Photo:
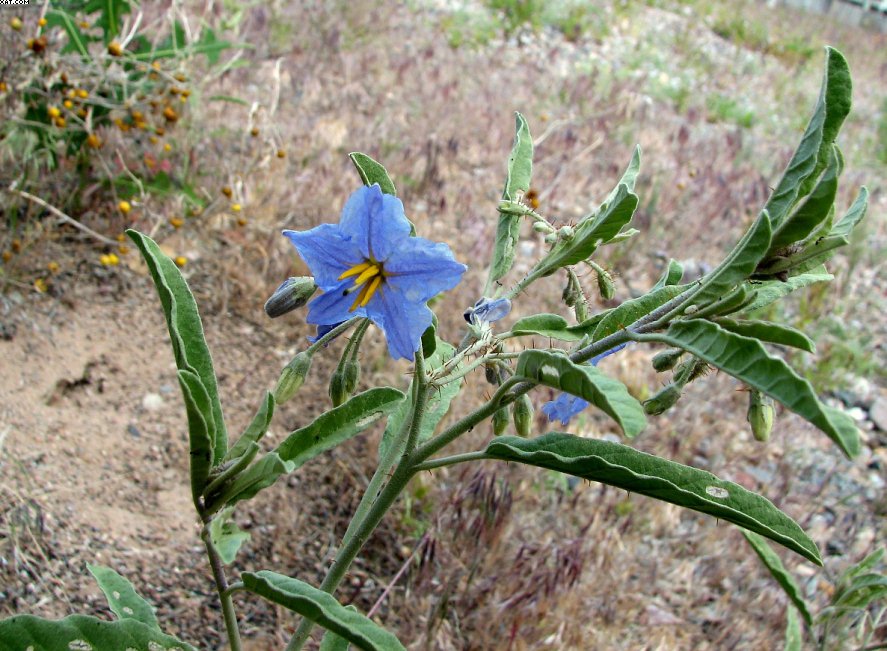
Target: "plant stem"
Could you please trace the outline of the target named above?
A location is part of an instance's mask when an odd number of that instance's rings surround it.
[[[241,643],[238,625],[232,599],[224,569],[222,560],[212,542],[209,530],[209,522],[207,518],[201,531],[201,537],[204,542],[221,605],[229,644],[231,651],[241,651]]]
[[[318,340],[306,349],[309,354],[313,354],[321,347],[353,326],[365,317],[357,316],[337,326],[318,339]]]
[[[459,454],[439,458],[417,464],[413,469],[417,472],[425,471],[475,460],[483,460],[488,458],[485,452],[479,451]]]

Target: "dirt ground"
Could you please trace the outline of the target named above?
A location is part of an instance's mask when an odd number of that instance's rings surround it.
[[[263,105],[263,127],[288,142],[289,157],[242,170],[247,147],[229,135],[246,117],[235,109],[208,107],[204,119],[222,135],[190,152],[218,162],[204,182],[212,187],[236,181],[250,224],[238,228],[224,209],[180,231],[143,219],[169,252],[188,254],[187,275],[200,305],[232,437],[248,423],[263,393],[310,333],[300,314],[269,322],[260,306],[282,277],[304,271],[278,232],[331,220],[356,181],[345,154],[362,149],[386,163],[422,236],[448,242],[473,268],[439,310],[444,337],[459,340],[462,309],[477,299],[493,229],[494,206],[517,107],[529,117],[537,141],[536,176],[544,210],[566,224],[609,189],[636,141],[646,152],[636,223],[644,236],[608,258],[621,301],[653,283],[669,254],[698,266],[715,262],[766,196],[798,133],[794,115],[762,119],[749,129],[713,120],[697,107],[684,110],[653,94],[648,84],[704,60],[707,73],[693,83],[692,92],[742,87],[765,117],[772,101],[807,111],[815,94],[820,62],[802,66],[735,48],[680,12],[649,8],[629,16],[613,15],[611,31],[579,44],[545,32],[468,49],[447,42],[449,2],[437,2],[430,10],[384,13],[358,2],[365,11],[271,4],[245,12],[240,35],[256,45],[252,69],[233,72],[214,82],[213,92],[246,95]],[[63,230],[43,243],[47,255],[68,256],[49,293],[28,292],[29,284],[7,284],[0,307],[0,615],[25,612],[58,617],[74,612],[110,614],[84,564],[113,566],[155,605],[165,629],[202,649],[223,649],[223,627],[188,493],[186,427],[163,317],[143,265],[132,256],[112,270],[90,262],[93,250],[78,234]],[[734,527],[677,507],[529,469],[485,462],[477,467],[445,469],[416,478],[367,546],[337,596],[367,612],[403,566],[407,569],[375,613],[411,649],[779,649],[787,601]],[[849,408],[863,430],[864,454],[851,463],[818,431],[791,415],[781,414],[771,443],[753,442],[744,420],[746,398],[731,379],[714,374],[692,386],[682,401],[633,442],[638,448],[705,469],[766,495],[807,529],[826,557],[823,571],[780,551],[810,600],[822,607],[838,572],[885,541],[887,434],[875,408],[887,400],[879,380],[860,371],[843,391],[826,397]],[[269,569],[319,582],[374,467],[380,431],[374,430],[322,456],[236,511],[237,523],[252,535],[235,564],[239,570]],[[879,319],[887,294],[883,270],[885,191],[867,146],[881,95],[860,94],[848,131],[840,206],[862,182],[873,191],[865,238],[836,260],[836,295],[786,308],[812,328],[831,311],[865,323],[872,360],[884,359],[885,326]],[[316,363],[299,399],[274,416],[269,442],[310,421],[327,405],[325,378],[338,358],[339,341]],[[295,623],[287,613],[250,598],[237,599],[243,634],[251,650],[281,649]],[[838,28],[827,36],[844,40],[859,87],[875,88],[887,70],[864,57],[884,47],[883,37]],[[648,368],[652,351],[636,348],[601,363],[638,395],[649,395],[662,381]],[[370,332],[362,350],[363,385],[405,385],[407,367],[389,362],[380,335]],[[510,319],[537,311],[562,312],[560,279],[552,278],[516,307]],[[580,434],[618,438],[613,424],[591,413],[570,427]],[[467,413],[485,390],[481,372],[448,418]],[[527,233],[515,271],[525,270],[542,242]],[[458,443],[456,451],[477,449],[490,435],[480,430]],[[608,64],[588,72],[587,60]],[[551,395],[539,391],[536,409]]]

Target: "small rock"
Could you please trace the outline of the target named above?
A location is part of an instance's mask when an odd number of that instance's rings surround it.
[[[870,419],[879,430],[887,432],[887,398],[881,396],[873,401],[869,414]]]
[[[866,413],[862,408],[858,407],[853,407],[848,409],[846,413],[858,423],[864,422],[868,417]]]
[[[649,626],[677,625],[683,623],[682,620],[671,613],[650,603],[645,610],[646,619]]]
[[[161,395],[154,393],[148,393],[143,397],[142,404],[143,408],[149,411],[156,411],[162,409],[165,403]]]

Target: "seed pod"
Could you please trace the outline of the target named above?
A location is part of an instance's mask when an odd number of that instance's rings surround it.
[[[615,296],[615,286],[609,273],[599,267],[596,268],[599,293],[604,300],[612,300]]]
[[[510,421],[507,407],[502,407],[495,412],[492,418],[493,433],[495,437],[503,434],[507,428]]]
[[[749,389],[749,404],[747,412],[747,420],[750,425],[755,439],[761,442],[765,442],[769,440],[773,425],[775,414],[774,402],[772,398],[754,389]]]
[[[263,309],[269,317],[275,318],[304,306],[317,290],[313,277],[304,276],[302,277],[290,277],[280,285],[266,302]]]
[[[534,413],[533,405],[528,395],[524,394],[517,399],[513,405],[512,416],[517,434],[523,437],[528,437],[531,432]]]
[[[486,364],[484,368],[485,372],[485,378],[488,384],[490,384],[494,386],[498,386],[500,384],[498,371],[495,365],[491,364]]]
[[[680,358],[685,352],[681,349],[670,349],[660,352],[655,355],[652,360],[652,365],[655,371],[660,373],[673,368]]]
[[[294,357],[292,361],[284,368],[279,378],[274,391],[274,399],[277,404],[282,404],[292,398],[302,385],[310,369],[312,361],[312,356],[304,351]]]
[[[568,281],[562,293],[562,298],[566,306],[573,307],[580,298],[581,294],[581,290],[578,285],[575,275],[568,270]]]
[[[658,415],[663,413],[675,405],[681,395],[681,387],[675,383],[670,383],[649,399],[643,402],[644,411],[649,415]]]

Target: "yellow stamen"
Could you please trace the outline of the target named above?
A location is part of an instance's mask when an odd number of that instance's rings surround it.
[[[366,291],[366,295],[361,298],[360,307],[365,307],[376,292],[380,286],[382,281],[382,276],[380,275],[374,278],[369,284]]]
[[[365,270],[374,265],[369,262],[365,262],[356,265],[346,271],[339,276],[337,280],[343,280],[351,276],[359,275]]]
[[[380,268],[374,265],[367,269],[356,278],[355,283],[356,286],[359,286],[365,283],[366,281],[380,273]]]

